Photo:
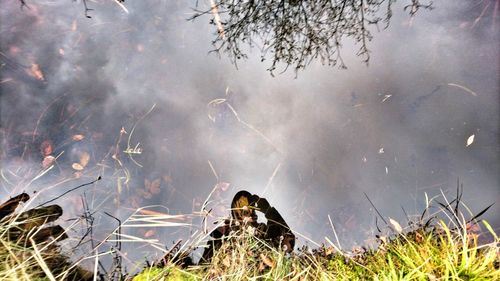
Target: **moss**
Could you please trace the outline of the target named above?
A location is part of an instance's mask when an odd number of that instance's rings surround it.
[[[173,267],[163,268],[154,267],[148,268],[132,279],[134,281],[152,281],[157,280],[186,281],[192,281],[201,279],[195,277],[195,276],[184,271],[176,267],[171,266]]]

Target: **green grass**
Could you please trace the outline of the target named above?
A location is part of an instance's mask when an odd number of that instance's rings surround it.
[[[482,226],[488,230],[495,240],[487,244],[478,245],[476,233],[467,230],[453,229],[441,220],[434,225],[425,227],[421,226],[412,231],[392,235],[392,237],[380,237],[378,249],[346,253],[335,251],[333,247],[324,247],[312,250],[302,249],[291,255],[286,255],[282,252],[270,247],[247,231],[240,231],[227,240],[213,258],[211,263],[181,269],[173,263],[163,268],[151,267],[134,277],[133,281],[158,280],[209,280],[213,279],[228,280],[500,280],[499,259],[499,245],[500,241],[487,222],[482,221]]]

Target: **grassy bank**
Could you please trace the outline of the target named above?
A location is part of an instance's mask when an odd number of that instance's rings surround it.
[[[49,214],[46,207],[29,210],[18,215],[13,213],[0,220],[0,280],[100,280],[103,275],[105,279],[142,281],[147,280],[347,280],[500,280],[500,239],[491,226],[485,221],[478,221],[478,217],[489,208],[468,219],[459,211],[461,203],[456,199],[449,203],[446,199],[447,204],[437,203],[437,212],[430,214],[430,203],[417,221],[409,223],[404,227],[394,220],[381,218],[385,222],[384,229],[376,236],[377,246],[369,249],[361,247],[350,251],[343,251],[339,243],[334,243],[326,238],[326,245],[313,249],[305,247],[296,250],[291,254],[286,254],[256,237],[251,227],[244,227],[231,233],[226,239],[209,263],[187,266],[180,266],[184,252],[171,253],[164,267],[147,265],[141,273],[134,276],[121,271],[116,275],[92,273],[72,264],[68,257],[62,254],[57,242],[66,233],[54,232],[42,235],[44,230],[53,229],[53,225],[61,210],[52,207],[58,214]],[[203,247],[204,242],[197,242],[184,250]],[[94,259],[90,253],[88,258]]]
[[[499,245],[500,241],[487,222],[481,222],[482,226],[493,236],[494,242],[478,245],[478,234],[473,230],[477,227],[459,228],[452,228],[442,221],[437,221],[433,226],[420,226],[416,229],[405,233],[396,232],[390,237],[378,237],[380,245],[377,249],[369,250],[361,249],[348,253],[338,251],[334,244],[312,250],[304,248],[291,255],[287,256],[257,239],[249,231],[241,231],[229,239],[215,255],[211,263],[183,268],[171,264],[163,268],[151,267],[134,277],[134,281],[153,280],[207,280],[211,279],[232,280],[400,280],[500,280],[499,259]]]

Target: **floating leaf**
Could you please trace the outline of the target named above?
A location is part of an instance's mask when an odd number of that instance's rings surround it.
[[[75,141],[80,141],[84,139],[85,137],[84,135],[80,134],[76,134],[72,136],[72,140]]]
[[[86,167],[90,159],[90,157],[89,153],[85,152],[82,152],[80,155],[80,164],[82,167],[82,168]]]
[[[154,229],[149,229],[151,230],[146,231],[144,235],[145,238],[148,238],[153,236],[157,233],[156,232]]]
[[[40,148],[42,156],[46,157],[47,156],[51,155],[53,152],[53,146],[51,141],[50,140],[46,140],[41,143]]]
[[[30,70],[29,74],[38,80],[42,81],[44,80],[44,76],[38,64],[32,64]]]
[[[475,136],[473,133],[467,140],[467,142],[466,147],[470,146],[474,141]]]
[[[81,171],[85,168],[83,166],[78,163],[73,163],[72,166],[73,169],[77,171]]]
[[[45,169],[46,169],[52,165],[55,161],[56,160],[54,156],[49,155],[45,157],[42,162],[42,168]]]

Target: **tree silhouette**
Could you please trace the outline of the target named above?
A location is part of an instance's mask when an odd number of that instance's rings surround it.
[[[197,10],[191,21],[203,15],[213,15],[210,23],[217,27],[217,37],[213,41],[214,51],[226,53],[236,66],[239,59],[246,58],[245,46],[260,48],[262,61],[270,57],[272,62],[268,70],[273,74],[279,64],[285,64],[284,73],[291,65],[298,71],[305,68],[312,61],[318,59],[324,64],[346,68],[340,52],[343,40],[349,38],[360,46],[356,53],[367,64],[370,58],[370,52],[367,45],[373,36],[367,26],[383,24],[386,29],[393,14],[393,4],[398,0],[317,0],[313,1],[299,0],[211,0],[211,7],[206,10]],[[420,8],[431,9],[432,2],[423,3],[419,0],[407,0],[408,4],[403,9],[413,17]]]

